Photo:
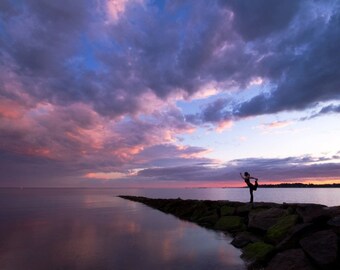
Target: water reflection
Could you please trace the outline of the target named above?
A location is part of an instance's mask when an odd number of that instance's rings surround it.
[[[128,201],[112,196],[112,192],[103,190],[96,191],[84,190],[65,191],[61,190],[48,191],[34,190],[27,190],[20,193],[12,191],[1,191],[0,208],[0,269],[20,270],[59,269],[236,269],[244,269],[244,264],[239,257],[240,251],[229,245],[230,239],[221,234],[206,230],[192,223],[181,221],[170,215],[166,215],[158,211],[137,203]]]

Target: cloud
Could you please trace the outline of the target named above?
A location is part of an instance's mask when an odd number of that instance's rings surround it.
[[[333,114],[340,113],[340,105],[330,104],[330,105],[322,107],[318,112],[311,115],[307,117],[304,117],[300,119],[301,121],[308,120],[324,115],[329,114]]]
[[[263,124],[259,126],[259,128],[264,130],[279,129],[286,127],[292,124],[292,122],[290,121],[273,121],[275,122],[267,123]]]
[[[256,1],[228,1],[221,1],[230,8],[233,12],[234,17],[233,24],[238,33],[245,39],[248,41],[254,39],[266,37],[272,33],[276,33],[286,28],[294,17],[299,11],[299,6],[303,1],[296,1],[292,0],[286,1],[275,0],[269,2],[264,0]]]
[[[277,21],[284,20],[277,24],[273,23],[272,29],[261,28],[257,27],[256,22],[259,26],[265,21],[265,17],[260,18],[256,12],[258,3],[248,2],[237,2],[241,11],[252,16],[245,18],[244,25],[253,22],[253,27],[244,27],[244,33],[240,30],[245,39],[252,39],[248,45],[251,49],[251,55],[248,59],[250,65],[242,66],[243,71],[250,76],[262,78],[264,88],[262,92],[249,99],[241,100],[218,100],[206,105],[201,112],[196,115],[189,115],[187,120],[197,123],[203,122],[214,123],[229,120],[240,120],[244,118],[267,114],[273,114],[286,111],[300,111],[317,106],[319,102],[334,101],[339,100],[339,80],[340,70],[337,63],[339,62],[337,49],[340,45],[338,30],[340,15],[340,9],[337,4],[332,10],[328,9],[317,15],[315,11],[319,4],[309,5],[305,3],[294,4],[293,2],[287,1],[281,5],[291,5],[293,9],[287,8],[287,12],[291,12],[291,15],[284,18],[277,16]],[[303,12],[293,5],[304,5]],[[237,85],[242,86],[242,82],[250,82],[242,78]],[[235,19],[239,15],[235,9]],[[275,17],[275,8],[273,13],[269,15]],[[241,23],[234,19],[234,23]],[[242,30],[244,26],[237,26]],[[267,9],[261,9],[269,13]],[[332,111],[323,111],[327,113]],[[249,29],[249,33],[245,29]]]
[[[241,187],[243,183],[239,178],[239,172],[249,171],[263,182],[279,182],[302,181],[320,179],[329,179],[337,182],[340,169],[339,159],[320,157],[303,156],[301,157],[273,158],[252,158],[233,160],[230,161],[223,166],[208,166],[204,165],[188,166],[183,166],[160,168],[149,168],[138,172],[138,176],[147,178],[158,181],[182,181],[193,182],[197,181],[206,183],[221,182],[225,182],[225,186],[231,183],[239,182]]]
[[[157,174],[158,179],[164,167],[168,179],[204,179],[210,175],[212,179],[223,179],[223,171],[211,168],[216,161],[203,157],[208,149],[178,145],[178,135],[193,132],[196,125],[210,124],[218,130],[230,127],[233,122],[258,115],[313,108],[321,102],[333,102],[339,99],[339,57],[340,37],[338,28],[340,17],[339,5],[304,1],[214,1],[207,5],[205,1],[167,1],[162,6],[159,2],[130,0],[69,1],[29,0],[20,2],[4,0],[0,4],[0,153],[2,172],[9,166],[12,170],[3,175],[8,183],[22,182],[29,172],[38,184],[48,180],[48,171],[59,176],[78,178],[97,173],[102,176],[127,174],[132,171],[138,176]],[[198,114],[186,115],[175,105],[178,100],[191,100],[200,97],[208,98]],[[318,115],[339,112],[337,105],[322,108]],[[258,87],[259,91],[251,97],[247,94],[250,87]],[[209,99],[213,93],[221,98]],[[228,99],[222,97],[225,93],[230,94]]]
[[[182,120],[182,116],[176,108],[168,107],[167,111],[156,112],[144,118],[125,118],[120,121],[110,120],[97,113],[88,106],[81,103],[61,107],[46,103],[42,103],[20,114],[13,114],[5,108],[0,123],[0,136],[1,140],[0,153],[5,154],[0,157],[7,160],[0,165],[1,171],[7,171],[3,175],[2,182],[11,185],[22,182],[26,175],[27,181],[34,185],[50,185],[53,181],[48,177],[43,177],[49,170],[57,176],[63,176],[66,180],[70,177],[78,179],[84,176],[107,176],[113,173],[117,176],[124,174],[141,166],[151,166],[158,162],[171,162],[170,157],[173,153],[173,159],[180,157],[183,161],[204,153],[205,149],[192,147],[178,146],[173,145],[178,134],[191,132],[193,127]],[[169,143],[168,147],[159,147],[157,151],[154,145]],[[65,181],[61,180],[60,184],[65,186]],[[38,175],[41,170],[41,177],[33,177]],[[28,170],[32,176],[27,176]],[[197,160],[204,161],[204,157]],[[17,111],[15,106],[12,110]]]

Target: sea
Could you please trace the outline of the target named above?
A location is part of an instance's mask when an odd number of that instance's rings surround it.
[[[248,189],[242,188],[166,189],[117,189],[39,188],[1,188],[0,193],[0,270],[64,270],[141,269],[223,269],[234,270],[247,269],[244,261],[240,258],[241,252],[230,244],[231,237],[221,232],[209,230],[138,203],[119,198],[118,195],[135,195],[159,198],[204,199],[212,200],[249,201]],[[331,206],[340,205],[340,188],[262,188],[253,193],[255,201],[285,203],[315,203]]]

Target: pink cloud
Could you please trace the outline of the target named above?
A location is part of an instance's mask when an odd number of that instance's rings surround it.
[[[279,129],[284,128],[292,124],[294,122],[290,121],[274,121],[274,122],[263,124],[258,127],[264,130],[266,130]]]

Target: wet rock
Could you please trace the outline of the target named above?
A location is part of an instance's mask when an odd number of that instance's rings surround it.
[[[279,253],[271,260],[266,268],[266,270],[311,270],[313,269],[307,258],[304,253],[301,249],[290,249],[292,250],[287,250],[283,252]]]
[[[289,231],[293,228],[293,226],[297,223],[298,217],[297,215],[288,215],[280,218],[279,219],[276,224],[275,224],[269,228],[266,234],[266,236],[270,242],[277,244],[278,243],[282,240],[284,239],[288,232]]]
[[[316,232],[300,240],[300,244],[304,251],[308,254],[311,259],[324,268],[330,267],[336,263],[338,249],[337,244],[337,235],[331,230],[325,230],[323,231]]]
[[[263,231],[267,231],[267,230],[278,222],[279,218],[280,218],[287,214],[286,210],[279,208],[270,208],[270,209],[254,212],[252,211],[249,215],[249,219],[248,226],[249,228],[258,229]]]
[[[264,262],[271,256],[274,251],[274,246],[271,245],[263,242],[257,242],[255,243],[251,243],[246,246],[243,250],[243,254],[240,256],[249,262],[252,263],[259,263]]]
[[[215,229],[229,231],[234,231],[243,230],[245,229],[245,225],[242,218],[238,216],[222,216],[217,222],[215,226]]]
[[[251,243],[257,242],[261,241],[260,238],[254,235],[249,232],[245,231],[245,232],[238,233],[235,237],[231,243],[234,246],[238,248],[242,248]]]

